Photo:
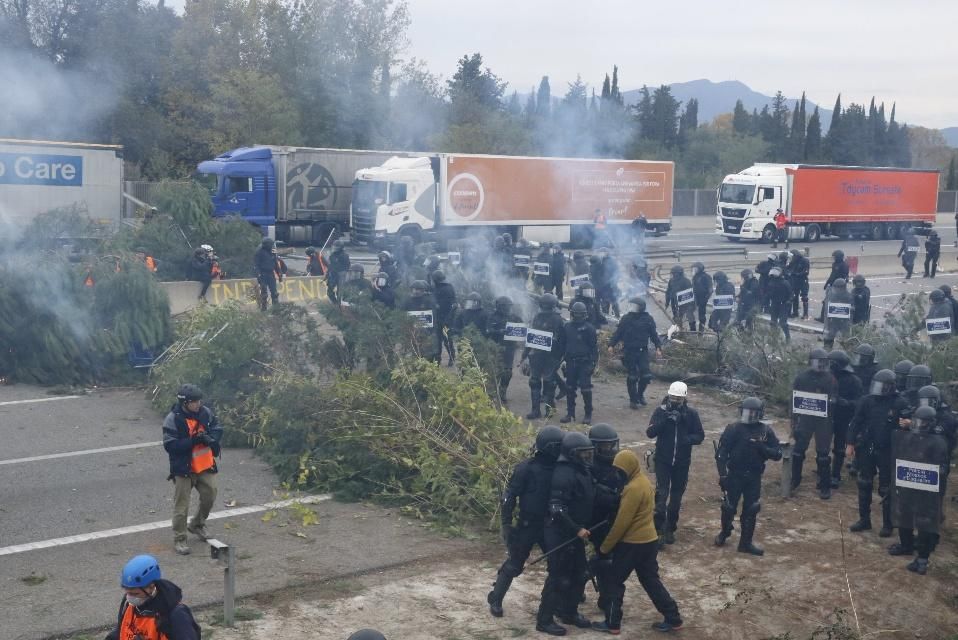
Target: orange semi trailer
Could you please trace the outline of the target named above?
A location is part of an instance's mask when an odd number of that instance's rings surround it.
[[[603,211],[610,225],[630,225],[644,215],[650,229],[666,233],[671,227],[674,164],[669,162],[626,160],[519,157],[451,154],[437,154],[411,158],[393,157],[381,166],[356,172],[352,209],[352,228],[357,241],[376,246],[393,244],[398,236],[407,235],[420,239],[461,237],[468,230],[483,227],[515,231],[530,239],[584,244],[590,241],[595,210]]]
[[[770,241],[774,232],[774,216],[779,207],[787,214],[789,239],[815,241],[824,236],[861,236],[877,240],[900,238],[909,227],[920,231],[932,227],[936,218],[939,175],[938,170],[803,165],[758,164],[736,174],[727,176],[719,188],[716,233],[732,239],[754,239]]]

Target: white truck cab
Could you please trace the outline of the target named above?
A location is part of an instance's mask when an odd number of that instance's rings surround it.
[[[356,240],[371,245],[384,245],[387,238],[409,235],[418,240],[421,234],[435,228],[437,209],[435,162],[429,157],[408,158],[392,157],[381,166],[358,171],[353,185],[352,224]]]
[[[718,190],[716,233],[731,238],[758,239],[770,243],[775,233],[774,217],[778,209],[787,210],[788,194],[788,181],[785,169],[794,165],[772,164],[757,164],[738,173],[726,176]]]

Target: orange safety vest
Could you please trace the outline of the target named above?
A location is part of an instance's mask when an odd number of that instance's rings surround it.
[[[215,465],[214,458],[211,448],[205,444],[198,444],[193,446],[192,450],[191,469],[191,473],[198,474],[210,469]],[[192,437],[203,431],[203,425],[197,420],[190,418],[186,418],[186,422],[188,427],[190,436]]]
[[[777,214],[774,219],[776,227],[779,231],[785,228],[787,219],[784,213],[781,214]]]
[[[214,261],[211,268],[211,275],[212,279],[223,279],[223,274],[219,266],[218,262]]]
[[[154,616],[144,616],[138,615],[134,606],[127,604],[119,630],[119,640],[168,640],[167,636],[159,631],[158,626],[158,618]]]
[[[605,229],[606,223],[606,218],[605,214],[600,213],[595,216],[594,222],[595,224],[595,228],[600,230]]]
[[[94,287],[95,283],[91,273],[89,273],[86,277],[84,281],[84,286],[91,288]]]
[[[152,256],[146,256],[144,261],[147,268],[150,272],[157,272],[157,266],[155,261]]]

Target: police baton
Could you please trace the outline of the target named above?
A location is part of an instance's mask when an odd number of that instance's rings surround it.
[[[572,538],[564,542],[547,552],[534,559],[530,562],[526,564],[527,568],[545,559],[549,556],[579,539],[578,534]],[[604,519],[587,530],[591,535],[595,530],[608,523],[608,519]]]

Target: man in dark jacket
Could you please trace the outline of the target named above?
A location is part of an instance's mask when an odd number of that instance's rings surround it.
[[[910,279],[913,273],[914,265],[920,246],[919,240],[915,235],[913,229],[908,229],[902,241],[898,254],[906,273],[906,279]]]
[[[387,274],[392,282],[399,282],[399,270],[396,261],[390,252],[383,250],[378,253],[379,271]]]
[[[706,318],[707,306],[713,292],[713,282],[712,278],[705,270],[705,265],[701,262],[696,262],[693,266],[694,273],[692,280],[695,302],[698,313],[698,332],[703,333],[706,327]]]
[[[792,489],[797,489],[802,479],[802,472],[806,452],[813,437],[815,442],[819,497],[828,500],[831,496],[831,461],[829,455],[833,434],[833,410],[832,405],[837,394],[837,384],[830,370],[829,353],[823,349],[814,349],[809,355],[809,368],[797,375],[793,383],[793,394],[791,424],[795,443],[792,455]]]
[[[809,315],[808,311],[809,301],[809,282],[810,264],[807,258],[798,249],[794,249],[790,252],[792,256],[787,267],[787,275],[791,285],[793,296],[791,317],[799,317],[799,303],[801,300],[802,308],[802,319],[808,320]]]
[[[783,276],[782,269],[776,266],[770,269],[767,290],[771,323],[773,327],[777,326],[781,328],[784,334],[787,343],[790,339],[790,333],[788,323],[788,318],[792,300],[792,292],[790,283]]]
[[[855,373],[859,378],[862,384],[863,390],[863,394],[867,395],[871,386],[871,380],[875,373],[881,368],[875,361],[876,352],[872,346],[866,343],[860,343],[855,349],[851,355],[851,362]]]
[[[202,405],[202,392],[196,385],[185,384],[178,391],[177,400],[163,422],[163,445],[169,457],[170,472],[169,479],[174,482],[174,510],[172,522],[174,535],[174,550],[184,556],[191,552],[187,542],[187,530],[203,540],[209,538],[205,523],[215,501],[217,490],[215,479],[218,469],[214,458],[219,456],[222,428],[212,410]],[[191,493],[195,487],[201,500],[191,523],[187,524]]]
[[[200,640],[200,629],[195,621],[191,611],[182,601],[182,590],[175,584],[162,578],[157,560],[152,555],[139,555],[129,560],[122,570],[120,584],[124,591],[117,617],[117,625],[106,635],[106,640],[153,640],[161,638],[165,640]]]
[[[824,284],[823,288],[826,292],[826,298],[830,288],[835,281],[841,279],[847,282],[849,271],[844,252],[840,250],[836,250],[832,252],[833,262],[830,273]],[[818,321],[824,323],[825,319],[826,307],[825,300],[823,299],[820,316]]]
[[[588,310],[582,302],[575,302],[570,309],[571,321],[564,325],[564,357],[566,369],[566,391],[567,415],[559,421],[563,424],[575,421],[576,393],[577,389],[581,390],[584,408],[583,424],[591,424],[593,410],[592,375],[598,362],[597,339],[596,330],[588,321]]]
[[[432,271],[433,293],[436,303],[436,315],[435,319],[437,340],[437,351],[436,362],[441,363],[443,345],[445,345],[448,355],[448,366],[452,366],[455,358],[455,346],[449,334],[451,325],[458,305],[455,287],[446,281],[445,273],[440,270]]]
[[[539,299],[539,312],[534,318],[530,329],[536,332],[534,340],[528,338],[520,360],[523,367],[523,372],[530,376],[529,383],[531,394],[531,412],[525,417],[530,420],[542,417],[541,406],[545,401],[547,415],[555,410],[555,393],[558,382],[558,370],[564,356],[565,342],[564,322],[557,309],[558,299],[552,294],[543,294]]]
[[[644,392],[652,378],[649,363],[648,349],[650,341],[655,348],[657,355],[661,357],[661,341],[658,335],[654,319],[646,312],[646,302],[642,298],[636,297],[629,300],[629,310],[622,318],[609,341],[608,350],[610,354],[614,352],[615,347],[621,342],[623,346],[622,360],[627,372],[627,389],[631,409],[636,409],[647,404],[644,396]]]
[[[871,311],[870,298],[871,294],[870,289],[866,284],[866,280],[864,276],[860,274],[856,274],[853,279],[853,288],[851,292],[852,300],[852,316],[851,321],[853,325],[866,325],[870,320],[870,309]]]
[[[684,274],[684,269],[679,265],[672,265],[671,270],[671,276],[665,293],[666,303],[671,310],[674,323],[678,325],[680,329],[684,329],[684,321],[688,322],[690,332],[696,331],[695,303],[693,285]]]
[[[943,292],[947,301],[952,305],[952,321],[953,335],[958,335],[958,301],[955,300],[953,296],[952,289],[948,284],[938,286],[940,290]]]
[[[499,617],[503,616],[502,601],[513,580],[521,574],[528,557],[536,544],[545,551],[544,528],[548,514],[552,478],[556,462],[559,456],[562,440],[565,434],[560,427],[548,425],[537,432],[533,456],[519,463],[514,469],[502,497],[501,508],[501,535],[509,555],[499,569],[493,588],[486,596],[492,616]],[[515,510],[518,502],[518,515]]]
[[[487,315],[482,308],[482,299],[478,292],[472,291],[465,297],[462,308],[457,311],[454,318],[450,329],[453,336],[459,339],[467,327],[472,326],[481,333],[485,332],[487,327],[488,319]]]
[[[557,243],[553,243],[551,247],[549,283],[547,289],[553,292],[559,300],[563,300],[563,286],[565,275],[566,257],[562,251],[561,246]]]
[[[687,404],[688,387],[684,382],[676,381],[670,385],[666,399],[653,413],[646,433],[648,437],[656,439],[654,460],[656,477],[655,512],[655,527],[663,544],[673,544],[682,500],[687,484],[693,446],[701,444],[704,439],[704,432],[699,414]]]
[[[507,325],[519,325],[522,321],[520,317],[512,312],[513,303],[510,297],[500,296],[495,301],[494,311],[489,317],[485,331],[486,336],[498,345],[499,351],[499,356],[496,373],[498,395],[501,402],[505,403],[507,399],[507,390],[512,377],[515,362],[514,355],[521,342],[507,338]]]
[[[930,233],[928,238],[925,243],[925,250],[926,254],[924,262],[924,277],[929,277],[934,278],[936,275],[941,248],[941,241],[937,232],[933,230]]]
[[[415,319],[416,327],[412,336],[420,356],[427,360],[435,360],[441,356],[437,349],[437,342],[435,328],[436,303],[429,291],[429,284],[423,280],[414,280],[410,286],[411,296],[402,304],[402,309]]]
[[[591,279],[597,285],[597,291],[603,313],[613,312],[617,318],[621,316],[619,308],[619,280],[620,276],[618,264],[607,247],[601,247],[597,253],[602,266],[602,279]]]
[[[778,254],[773,252],[767,255],[766,259],[757,265],[754,271],[758,276],[758,281],[761,304],[761,310],[766,313],[769,309],[769,300],[768,289],[769,275],[770,271],[773,267],[778,266]]]
[[[715,290],[715,294],[713,300],[713,310],[709,320],[708,326],[717,333],[721,333],[731,322],[735,296],[735,286],[728,279],[724,272],[719,271],[714,274]]]
[[[739,326],[750,331],[752,328],[755,314],[758,312],[761,302],[761,292],[757,281],[754,277],[751,270],[745,268],[741,273],[742,280],[739,290],[739,303],[737,311],[736,322]]]
[[[858,403],[864,394],[861,381],[855,373],[848,355],[843,350],[834,350],[829,353],[830,367],[836,381],[837,394],[835,400],[833,411],[833,442],[831,476],[831,488],[836,489],[840,486],[842,466],[844,462],[847,442],[847,433]]]
[[[600,554],[600,548],[607,535],[615,518],[623,485],[623,480],[620,474],[613,466],[614,459],[619,450],[619,435],[610,424],[601,423],[593,426],[589,431],[588,436],[595,448],[594,463],[590,469],[594,484],[595,494],[591,523],[605,523],[597,526],[593,529],[590,539],[596,554],[593,558],[592,573],[596,579],[596,585],[599,595],[597,608],[605,610],[608,601],[608,567],[596,561]]]
[[[190,263],[190,279],[201,283],[201,289],[198,298],[206,301],[206,294],[213,280],[213,257],[212,252],[208,252],[202,247],[197,247],[194,251]]]
[[[589,281],[584,281],[579,284],[575,291],[575,295],[570,305],[576,302],[581,302],[587,307],[588,313],[588,321],[594,328],[598,329],[603,325],[608,324],[608,320],[602,312],[596,300],[596,291],[594,285]]]
[[[276,266],[275,244],[272,239],[264,238],[260,247],[254,255],[254,263],[257,273],[257,278],[260,289],[259,299],[261,309],[265,311],[267,304],[267,295],[271,300],[274,306],[279,303],[279,297],[275,270]]]
[[[580,250],[576,250],[573,254],[572,266],[574,275],[581,275],[590,274],[590,266],[589,261],[586,257],[584,252]]]
[[[375,275],[372,281],[372,300],[381,304],[390,309],[395,308],[396,300],[396,294],[393,286],[393,282],[387,273],[381,272]]]
[[[338,303],[337,292],[338,294],[338,288],[344,280],[346,273],[351,265],[350,257],[345,250],[346,242],[342,239],[336,239],[333,244],[333,250],[330,255],[328,262],[329,266],[327,276],[327,291],[329,299],[334,303]]]

